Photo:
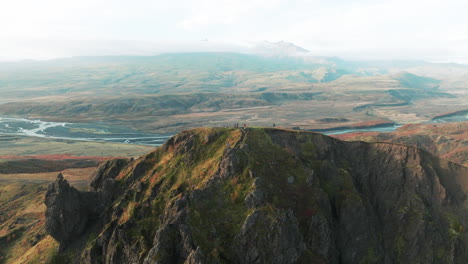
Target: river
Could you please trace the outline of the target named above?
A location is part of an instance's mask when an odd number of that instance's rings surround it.
[[[32,120],[20,118],[14,118],[0,117],[0,135],[12,135],[29,136],[58,139],[119,143],[136,144],[142,145],[159,146],[163,144],[173,134],[162,134],[146,133],[120,126],[116,126],[100,123],[79,123],[57,122],[52,122],[37,120]],[[357,132],[391,132],[397,129],[401,125],[391,125],[393,126],[356,129],[346,129],[320,132],[324,134],[329,135]],[[427,123],[459,122],[468,121],[468,114],[455,116],[440,118]]]
[[[171,135],[169,134],[160,134],[146,133],[123,127],[97,123],[78,123],[56,122],[50,122],[38,120],[33,120],[18,118],[0,118],[0,135],[11,135],[30,136],[48,138],[86,141],[107,142],[135,144],[143,145],[158,146],[163,144]]]
[[[392,132],[402,126],[403,125],[390,125],[392,126],[376,127],[371,127],[356,129],[345,129],[337,130],[321,131],[321,133],[328,135],[334,135],[347,133],[358,132]],[[435,119],[425,123],[426,124],[446,123],[449,122],[463,122],[468,121],[468,114],[460,114],[460,115],[438,118]]]

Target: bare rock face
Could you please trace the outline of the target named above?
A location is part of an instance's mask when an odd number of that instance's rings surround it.
[[[264,191],[262,190],[263,186],[262,182],[260,178],[255,178],[252,184],[252,188],[253,190],[246,196],[244,201],[246,206],[249,208],[253,208],[260,207],[265,200],[266,196]],[[252,171],[248,171],[250,172],[249,175]]]
[[[95,191],[102,189],[105,184],[103,183],[108,179],[115,179],[124,167],[129,163],[129,159],[116,159],[112,160],[106,161],[100,164],[93,176],[93,179],[91,183],[90,182],[90,187]]]
[[[239,233],[233,240],[234,247],[233,249],[237,256],[237,263],[255,264],[256,263],[270,263],[274,264],[279,263],[296,263],[305,248],[302,235],[299,230],[297,220],[291,210],[283,212],[278,212],[278,216],[264,210],[255,210],[252,214],[247,217]]]
[[[65,248],[71,241],[83,234],[86,228],[91,222],[100,218],[103,214],[105,210],[111,203],[116,192],[115,183],[114,179],[128,162],[126,159],[117,159],[104,162],[98,167],[90,186],[95,191],[87,192],[81,192],[73,187],[64,179],[62,173],[58,174],[56,181],[49,185],[45,200],[47,208],[46,213],[46,229],[49,234],[61,244],[61,248]]]
[[[59,174],[55,182],[49,185],[45,200],[45,203],[47,207],[46,214],[46,229],[49,234],[60,243],[62,247],[66,247],[70,240],[80,235],[84,230],[89,219],[91,211],[89,210],[88,206],[92,204],[90,197],[87,197],[74,188],[70,186],[68,182],[64,179],[62,174]]]
[[[207,263],[206,260],[206,259],[200,247],[196,248],[198,249],[192,251],[184,263],[185,264],[202,264]]]
[[[182,197],[169,204],[169,207],[165,210],[165,214],[163,218],[164,222],[157,232],[154,238],[153,245],[144,261],[144,264],[159,264],[184,263],[191,263],[198,264],[207,263],[204,255],[201,249],[194,243],[191,229],[189,223],[189,203],[194,202],[194,203],[209,196],[209,188],[198,192],[190,197]]]

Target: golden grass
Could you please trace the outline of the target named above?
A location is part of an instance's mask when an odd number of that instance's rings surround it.
[[[10,260],[12,264],[32,264],[47,263],[52,257],[58,248],[58,244],[51,236],[47,236],[37,244],[29,249],[21,256],[14,260]]]
[[[0,174],[0,183],[15,182],[26,182],[33,183],[50,182],[54,182],[59,172],[47,172],[45,173],[31,173],[9,174]],[[91,177],[96,168],[94,167],[87,168],[77,168],[67,169],[61,172],[64,176],[72,185],[77,184],[85,184],[91,180]]]
[[[42,138],[16,136],[14,137],[8,137],[11,139],[2,141],[2,146],[0,149],[0,156],[12,155],[19,156],[50,155],[61,155],[84,156],[109,157],[124,157],[138,156],[148,152],[155,147],[129,144],[109,143],[89,142],[66,140],[58,140]]]

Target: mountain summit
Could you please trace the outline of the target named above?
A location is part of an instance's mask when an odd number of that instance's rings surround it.
[[[87,193],[72,188],[61,175],[49,187],[46,198],[46,226],[49,233],[62,245],[56,259],[62,263],[331,263],[468,263],[468,248],[466,195],[468,187],[468,168],[435,157],[425,151],[408,146],[386,143],[345,142],[316,133],[271,129],[219,129],[186,130],[171,138],[165,145],[135,160],[113,160],[103,163],[97,171]]]
[[[294,44],[289,42],[282,41],[276,42],[263,41],[255,46],[254,45],[253,52],[260,55],[272,57],[290,57],[301,56],[310,54],[310,51]]]

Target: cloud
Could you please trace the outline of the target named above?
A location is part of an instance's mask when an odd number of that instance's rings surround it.
[[[229,0],[204,0],[199,2],[194,7],[190,9],[186,17],[181,20],[177,25],[181,29],[193,31],[200,30],[204,30],[212,28],[216,29],[220,27],[233,26],[240,29],[247,22],[252,26],[259,23],[259,18],[261,18],[264,13],[267,13],[277,9],[284,1],[276,0],[253,0],[249,1]]]
[[[119,54],[153,52],[157,50],[174,50],[166,43],[179,43],[171,46],[185,50],[201,39],[208,38],[212,49],[227,49],[229,45],[216,45],[212,43],[233,43],[247,46],[252,42],[265,40],[276,41],[283,40],[293,42],[317,54],[355,58],[409,58],[430,59],[438,57],[468,57],[468,51],[465,47],[468,36],[468,20],[465,12],[468,8],[468,2],[459,0],[391,0],[356,0],[352,1],[346,0],[199,0],[160,1],[148,0],[71,0],[67,1],[55,0],[17,0],[0,3],[0,57],[45,58],[61,56],[65,54],[80,55],[103,53]],[[77,48],[77,43],[86,43],[87,47]],[[232,50],[239,50],[238,45],[234,45]]]
[[[454,20],[460,19],[464,17],[462,10],[466,10],[467,4],[461,1],[410,1],[394,0],[359,4],[349,8],[342,8],[338,7],[300,21],[293,22],[281,32],[272,32],[271,35],[281,35],[286,39],[307,46],[310,50],[328,55],[336,55],[352,57],[381,58],[426,58],[438,54],[443,55],[449,52],[452,47],[449,41],[455,35],[467,36],[466,29],[462,30]]]

